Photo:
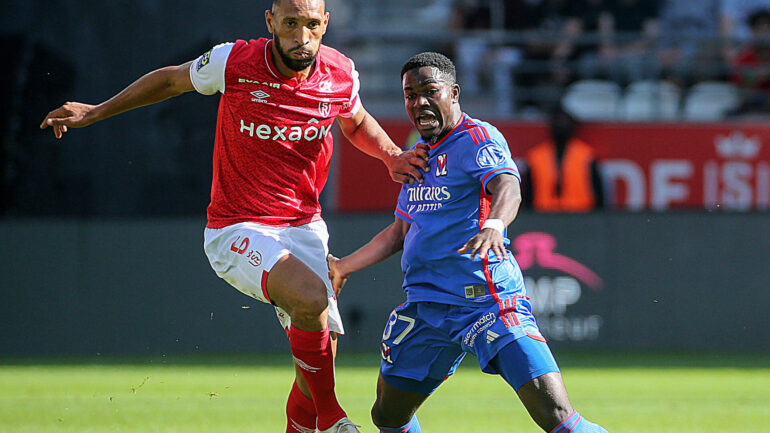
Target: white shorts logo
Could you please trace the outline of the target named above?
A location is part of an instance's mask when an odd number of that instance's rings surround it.
[[[488,144],[478,150],[476,157],[476,162],[479,167],[483,168],[496,166],[505,160],[506,155],[503,150],[496,144]]]

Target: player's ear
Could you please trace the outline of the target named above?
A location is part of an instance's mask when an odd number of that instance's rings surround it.
[[[275,32],[273,26],[273,22],[274,16],[271,10],[266,10],[265,13],[265,17],[266,25],[268,30],[270,34],[275,34]]]
[[[330,21],[330,16],[329,12],[325,12],[323,24],[323,33],[325,36],[326,31],[328,27],[329,19]]]
[[[452,102],[456,103],[459,102],[460,88],[459,84],[456,83],[452,85],[451,93],[452,97]]]

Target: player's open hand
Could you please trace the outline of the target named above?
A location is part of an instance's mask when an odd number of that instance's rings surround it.
[[[394,181],[405,184],[412,184],[416,181],[422,183],[423,179],[422,172],[426,172],[430,169],[428,163],[428,146],[423,143],[418,143],[414,148],[400,153],[392,157],[386,163],[391,176]]]
[[[88,116],[93,110],[95,106],[76,102],[66,102],[64,105],[48,113],[40,125],[40,129],[44,129],[48,127],[52,127],[56,138],[61,138],[67,131],[69,127],[78,128],[87,126],[95,122],[92,116]]]
[[[460,255],[469,252],[471,261],[477,254],[482,259],[487,257],[489,251],[493,252],[497,258],[502,259],[507,258],[507,252],[502,234],[496,230],[491,228],[487,228],[482,230],[471,238],[457,251]]]
[[[336,257],[331,254],[327,254],[327,263],[329,271],[329,275],[335,295],[339,295],[342,288],[345,284],[348,278],[348,275],[343,274],[338,266],[340,259]]]

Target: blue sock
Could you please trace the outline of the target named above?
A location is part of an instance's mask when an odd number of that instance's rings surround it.
[[[576,411],[551,431],[550,433],[608,433],[606,429],[596,424],[591,422],[584,418]]]
[[[420,425],[416,415],[414,415],[408,424],[398,428],[378,427],[380,432],[381,433],[422,433]]]

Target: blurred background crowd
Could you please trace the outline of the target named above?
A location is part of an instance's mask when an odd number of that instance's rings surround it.
[[[353,58],[361,77],[363,104],[380,120],[405,120],[398,72],[407,57],[428,49],[449,55],[457,66],[464,111],[491,122],[531,122],[550,131],[558,164],[547,177],[535,175],[524,153],[538,142],[515,143],[519,128],[508,139],[530,181],[551,177],[555,195],[571,177],[558,174],[570,143],[580,124],[641,124],[657,125],[750,122],[761,125],[770,113],[770,0],[391,0],[384,2],[357,0],[327,0],[332,19],[324,42]],[[36,128],[46,113],[66,100],[102,101],[147,71],[161,66],[185,62],[223,41],[266,36],[263,13],[269,2],[222,1],[213,11],[208,1],[144,0],[101,3],[79,0],[4,2],[0,9],[0,37],[6,52],[0,87],[5,102],[0,109],[0,178],[3,182],[0,215],[19,216],[58,215],[201,215],[207,201],[217,98],[189,95],[119,116],[95,127],[71,133],[61,143]],[[589,210],[612,202],[601,198],[601,167],[590,154],[590,163],[579,168],[585,189],[592,185],[595,192]],[[766,166],[761,161],[754,167],[759,207],[765,206]],[[327,210],[337,210],[333,197],[338,166],[333,163],[332,180],[323,201]],[[754,147],[749,134],[739,130],[736,152]],[[527,199],[536,208],[536,190]]]
[[[388,46],[410,38],[412,43],[432,44],[452,56],[460,71],[460,80],[465,96],[488,96],[484,104],[493,106],[496,114],[520,117],[536,117],[563,98],[575,115],[589,119],[642,120],[667,119],[713,120],[732,116],[767,115],[767,91],[770,85],[770,0],[435,0],[410,2],[389,2],[399,12],[392,25],[365,28],[372,33],[389,28],[389,38],[378,43]],[[375,39],[363,41],[347,29],[345,41],[357,39],[360,44],[377,43]],[[366,2],[359,2],[364,10]]]

